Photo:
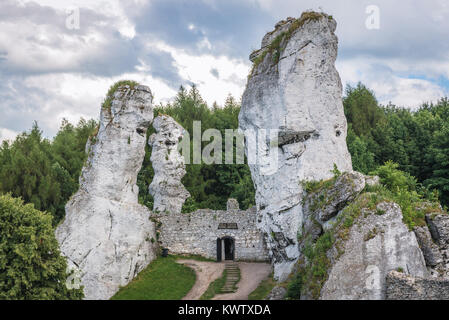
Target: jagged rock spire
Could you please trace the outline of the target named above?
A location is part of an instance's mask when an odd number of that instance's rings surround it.
[[[155,258],[155,248],[150,240],[155,237],[154,223],[150,221],[150,211],[145,207],[138,204],[137,175],[141,168],[145,153],[146,132],[153,119],[152,93],[148,87],[137,85],[121,85],[107,99],[101,110],[100,126],[97,135],[89,140],[87,147],[89,154],[80,178],[80,190],[67,202],[65,219],[56,231],[62,254],[68,258],[69,267],[73,270],[83,286],[86,299],[108,299],[121,287],[130,281]]]
[[[338,40],[335,34],[336,26],[335,19],[325,14],[306,11],[298,20],[290,18],[277,24],[275,30],[264,37],[261,49],[252,53],[250,58],[254,63],[242,101],[242,106],[239,118],[239,125],[242,130],[278,129],[277,146],[268,139],[264,148],[256,148],[259,160],[272,151],[277,151],[277,168],[270,174],[265,174],[259,164],[250,164],[251,174],[256,187],[256,200],[261,228],[265,232],[268,245],[272,254],[276,279],[284,280],[291,271],[300,254],[298,249],[297,238],[302,226],[302,193],[301,180],[318,180],[330,178],[335,163],[340,171],[352,171],[351,158],[346,145],[347,124],[342,103],[342,87],[339,75],[335,67]],[[250,147],[247,140],[247,156]]]
[[[183,205],[185,201],[190,195],[183,185],[181,180],[186,173],[184,157],[178,152],[178,146],[185,133],[185,129],[172,118],[166,115],[158,115],[153,123],[156,133],[151,136],[149,140],[149,144],[152,148],[151,159],[155,174],[152,182],[149,187],[149,192],[154,196],[154,204],[153,211],[157,212],[180,213]]]

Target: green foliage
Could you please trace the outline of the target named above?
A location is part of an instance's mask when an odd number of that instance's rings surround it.
[[[35,122],[30,132],[25,132],[18,136],[11,144],[5,141],[0,148],[0,193],[10,193],[15,197],[20,197],[27,203],[33,203],[36,209],[50,212],[53,216],[53,222],[55,226],[65,215],[65,204],[73,193],[78,189],[78,179],[87,156],[85,152],[85,147],[87,140],[97,125],[95,121],[86,121],[82,119],[76,127],[63,120],[59,131],[52,142],[42,137],[42,133]]]
[[[320,295],[321,289],[328,277],[328,269],[330,265],[330,261],[327,255],[327,251],[332,248],[335,240],[331,232],[327,232],[319,238],[315,244],[308,243],[305,247],[303,253],[307,263],[300,264],[300,267],[298,272],[288,286],[287,295],[287,299],[299,299],[301,295],[301,292],[310,292],[314,299],[318,299]]]
[[[360,83],[358,83],[356,87],[347,86],[346,91],[346,96],[343,100],[345,115],[349,123],[351,123],[353,130],[356,135],[361,136],[369,134],[371,129],[378,123],[384,120],[384,115],[382,111],[378,106],[378,103],[373,92]]]
[[[391,161],[387,161],[384,165],[371,172],[371,175],[376,175],[380,177],[380,182],[384,185],[389,189],[394,191],[404,189],[408,191],[416,190],[417,183],[416,179],[409,174],[405,172],[398,170],[399,165]]]
[[[417,187],[418,191],[430,194],[437,191],[443,205],[449,206],[449,98],[443,98],[435,104],[423,104],[416,112],[406,108],[399,108],[391,104],[384,106],[379,106],[372,91],[360,83],[355,87],[348,86],[344,100],[345,114],[349,124],[347,143],[352,157],[354,169],[364,173],[371,172],[388,161],[392,161],[398,164],[398,169],[403,171],[416,178],[419,183]]]
[[[132,89],[136,86],[140,84],[135,81],[129,80],[121,80],[112,85],[109,89],[106,96],[104,101],[102,104],[102,108],[109,109],[111,108],[112,101],[114,97],[115,92],[121,87],[127,85]]]
[[[67,264],[65,260],[60,254],[58,243],[54,235],[51,215],[37,210],[30,204],[25,205],[21,199],[13,198],[9,195],[0,195],[0,300],[32,300],[43,299],[47,300],[72,299],[79,299],[83,297],[82,289],[68,290],[65,284],[68,276],[66,272]]]
[[[164,114],[171,116],[189,133],[191,155],[190,164],[186,165],[186,174],[181,181],[192,196],[184,204],[182,212],[186,213],[201,209],[225,210],[228,198],[232,197],[238,200],[242,209],[247,209],[255,204],[255,192],[248,165],[244,164],[224,164],[225,156],[223,152],[223,164],[193,164],[193,121],[201,121],[201,135],[205,130],[213,128],[219,130],[224,138],[226,129],[238,129],[238,115],[240,111],[240,106],[232,96],[228,97],[222,109],[215,104],[211,109],[203,100],[196,87],[192,86],[189,92],[182,86],[174,102],[166,105],[160,105],[154,110],[155,115]],[[150,159],[151,155],[151,147],[147,146],[145,158],[141,171],[138,176],[139,196],[139,202],[153,209],[153,199],[148,193],[148,188],[154,176]],[[233,142],[234,159],[235,161],[236,141]],[[148,135],[154,133],[154,128],[149,128]],[[225,139],[223,139],[223,150],[225,150]],[[206,146],[209,142],[203,142],[202,147]]]
[[[171,256],[166,257],[159,257],[155,260],[151,262],[149,266],[138,274],[136,278],[126,286],[120,289],[110,300],[180,300],[188,293],[193,286],[196,280],[196,276],[194,270],[182,264],[176,262],[177,257]]]
[[[369,150],[369,144],[363,136],[360,137],[356,135],[352,129],[352,126],[349,126],[347,141],[348,148],[352,158],[353,170],[366,174],[374,170],[375,170],[376,166],[374,158],[374,154]]]
[[[335,179],[339,177],[339,175],[340,177],[342,173],[341,172],[338,168],[338,167],[334,162],[333,166],[333,170],[331,170],[331,173],[333,173]]]

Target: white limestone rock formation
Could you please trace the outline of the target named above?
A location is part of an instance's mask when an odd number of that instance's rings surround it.
[[[152,182],[149,187],[149,192],[154,198],[154,204],[153,211],[157,212],[180,213],[185,200],[191,196],[180,181],[186,173],[184,158],[178,150],[178,146],[186,131],[174,119],[166,115],[160,115],[154,119],[153,123],[156,133],[152,135],[149,140],[149,144],[152,148],[151,159],[155,174]]]
[[[84,288],[85,299],[108,299],[118,291],[119,287],[128,283],[155,258],[155,248],[151,241],[155,236],[154,223],[150,221],[150,211],[145,207],[138,204],[138,189],[136,182],[145,155],[146,132],[153,119],[152,93],[148,87],[137,85],[133,87],[127,85],[119,87],[111,97],[112,101],[110,105],[101,109],[99,133],[88,143],[89,155],[80,178],[80,189],[67,203],[65,220],[57,227],[56,234],[63,255],[68,258],[69,267],[75,270]]]
[[[405,273],[417,277],[427,277],[428,273],[425,261],[414,233],[404,224],[401,208],[396,203],[384,202],[378,204],[375,213],[364,210],[354,222],[340,248],[340,254],[337,248],[327,255],[333,262],[328,274],[328,278],[321,290],[320,300],[386,300],[386,278],[391,271],[400,270]]]
[[[347,125],[342,102],[342,87],[340,78],[335,66],[337,52],[336,21],[326,14],[307,12],[299,19],[288,19],[277,24],[275,30],[264,37],[261,49],[253,53],[249,58],[255,63],[244,93],[239,120],[240,130],[278,129],[278,145],[267,139],[257,151],[257,156],[262,159],[272,151],[278,151],[276,171],[267,174],[262,166],[250,163],[251,174],[256,187],[256,201],[259,217],[259,227],[264,231],[273,260],[275,278],[282,281],[289,275],[300,254],[297,241],[298,232],[302,224],[302,203],[303,191],[300,182],[306,180],[318,180],[331,178],[335,163],[341,172],[352,171],[351,158],[346,145]],[[255,142],[247,139],[246,152],[250,157],[249,144]]]

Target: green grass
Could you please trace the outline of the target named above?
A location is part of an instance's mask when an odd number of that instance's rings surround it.
[[[210,284],[208,288],[205,292],[200,298],[200,300],[210,300],[216,295],[222,292],[221,291],[221,290],[226,282],[227,276],[227,272],[228,271],[224,270],[222,276],[211,283]]]
[[[275,282],[271,274],[271,276],[261,282],[259,285],[248,297],[249,300],[264,300],[267,296],[277,284],[278,283]]]
[[[196,276],[194,270],[184,265],[175,262],[180,257],[172,256],[167,257],[159,257],[150,264],[147,268],[140,272],[134,280],[126,286],[120,289],[111,299],[114,300],[179,300],[187,294],[193,286],[196,280]]]
[[[216,262],[216,260],[208,258],[198,255],[180,255],[176,256],[176,259],[191,260],[201,261],[206,262]]]

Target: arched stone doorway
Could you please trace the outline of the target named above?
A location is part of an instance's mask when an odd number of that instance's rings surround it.
[[[223,260],[234,260],[235,258],[235,242],[234,238],[230,237],[225,237],[221,238],[217,238],[217,261],[219,262]]]

